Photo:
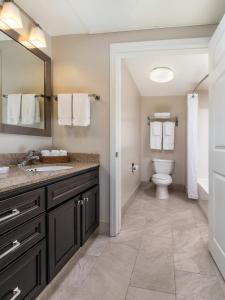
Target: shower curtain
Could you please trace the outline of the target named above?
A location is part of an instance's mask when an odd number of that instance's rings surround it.
[[[197,172],[197,167],[198,145],[198,94],[188,94],[187,97],[187,188],[188,198],[191,199],[198,199],[198,195]]]

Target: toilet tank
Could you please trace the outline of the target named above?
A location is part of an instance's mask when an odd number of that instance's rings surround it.
[[[175,164],[174,160],[155,159],[152,160],[155,173],[157,173],[168,174],[168,175],[172,174],[172,173],[174,169],[174,162]]]

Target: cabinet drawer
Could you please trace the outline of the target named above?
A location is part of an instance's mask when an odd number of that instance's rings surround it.
[[[35,299],[38,294],[42,291],[46,284],[46,249],[45,242],[43,241],[34,247],[24,255],[17,260],[11,264],[0,273],[0,299],[4,300],[8,300],[13,299],[18,300],[27,299],[25,300]]]
[[[11,262],[24,253],[38,242],[45,237],[46,233],[45,219],[45,215],[44,214],[32,220],[27,222],[8,232],[0,237],[0,270],[2,269]]]
[[[44,187],[43,189],[39,189],[29,192],[25,193],[9,198],[0,201],[0,235],[14,228],[32,218],[44,212],[45,208],[45,192]]]
[[[78,175],[69,179],[61,181],[57,183],[53,184],[48,187],[48,201],[47,205],[49,209],[77,195],[95,185],[98,184],[98,170],[95,170],[81,175]]]

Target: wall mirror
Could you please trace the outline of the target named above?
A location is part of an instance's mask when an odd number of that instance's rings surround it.
[[[11,30],[5,32],[1,30],[0,33],[0,115],[0,132],[4,133],[19,134],[42,136],[51,136],[51,59],[39,49],[35,48],[29,49],[24,47],[19,41],[19,36],[15,31]]]

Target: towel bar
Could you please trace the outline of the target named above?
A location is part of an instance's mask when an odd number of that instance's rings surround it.
[[[38,97],[42,98],[46,98],[47,100],[51,100],[51,96],[46,96],[41,94],[39,95],[35,95],[36,98],[40,98]],[[8,98],[8,95],[3,94],[2,97],[4,98]]]
[[[58,99],[58,97],[56,96],[46,96],[42,94],[38,95],[35,95],[36,98],[40,98],[38,97],[44,98],[50,101],[52,98],[57,101]],[[95,94],[89,94],[87,95],[91,98],[93,98],[98,101],[100,100],[100,96]],[[2,97],[4,98],[8,98],[8,95],[3,94]]]
[[[100,99],[100,96],[95,94],[89,94],[87,95],[91,98],[93,98],[97,101],[101,100]],[[52,96],[56,102],[58,100],[58,96]]]

